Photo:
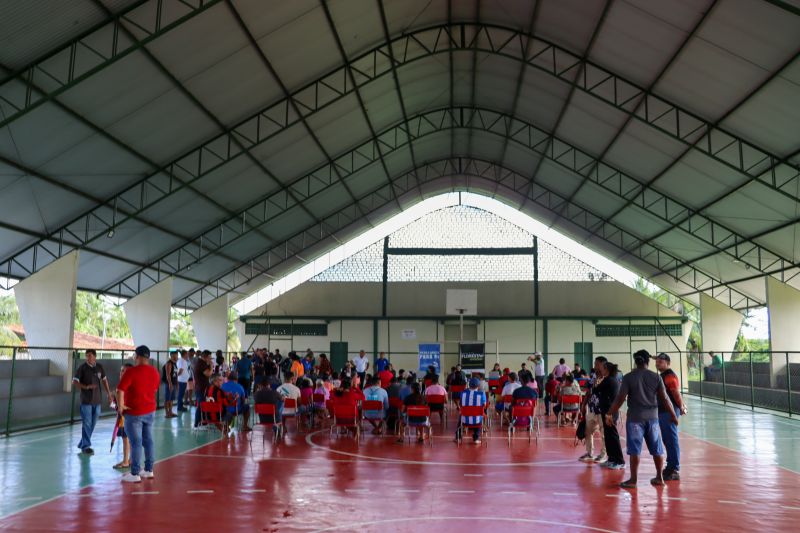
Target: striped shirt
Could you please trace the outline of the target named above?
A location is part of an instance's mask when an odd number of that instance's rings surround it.
[[[477,390],[467,389],[461,393],[461,406],[482,406],[486,405],[486,395],[482,390],[478,389]],[[467,417],[461,417],[462,423],[470,425],[482,423],[482,416],[471,416]]]

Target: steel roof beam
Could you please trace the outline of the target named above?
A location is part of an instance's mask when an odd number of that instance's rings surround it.
[[[452,175],[468,175],[499,183],[499,187],[517,194],[527,193],[535,204],[552,212],[561,208],[566,198],[538,184],[528,187],[531,178],[491,162],[466,158],[446,159],[428,163],[421,168],[402,173],[394,179],[397,188],[409,193],[414,186],[412,173],[418,175],[426,183]],[[252,257],[269,264],[269,270],[286,263],[299,251],[324,242],[335,232],[343,230],[359,220],[358,207],[352,203],[325,218],[326,225],[316,224],[303,229],[281,243]],[[254,270],[249,264],[244,264],[238,268],[232,269],[202,288],[180,296],[174,303],[179,306],[195,307],[245,286],[267,272]],[[695,269],[687,267],[668,275],[677,282],[700,290],[736,309],[759,307],[763,304],[730,287],[726,287],[715,290],[705,288],[704,285],[720,285],[719,281],[710,276],[694,277]],[[387,207],[392,203],[388,190],[388,185],[382,185],[356,200],[373,212]],[[639,239],[624,229],[609,222],[600,237],[605,242],[621,249],[625,242]],[[570,222],[585,230],[594,225],[599,217],[587,209],[574,203],[570,207]],[[665,274],[661,268],[664,263],[675,264],[680,261],[666,252],[654,248],[654,253],[643,254],[639,259],[657,269],[657,275]]]
[[[112,64],[202,13],[223,0],[200,0],[172,2],[169,10],[162,9],[163,0],[138,1],[116,14],[111,13],[102,3],[100,8],[107,14],[107,20],[82,33],[65,44],[6,76],[0,82],[0,99],[15,111],[0,121],[0,128],[9,124]],[[125,22],[135,27],[140,38],[125,33]],[[33,87],[35,83],[47,88],[45,92],[40,92]]]

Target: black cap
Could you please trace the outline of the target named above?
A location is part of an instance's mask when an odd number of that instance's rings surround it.
[[[664,353],[660,353],[656,356],[656,360],[657,359],[663,360],[669,363],[671,362],[670,356],[668,354]]]
[[[651,356],[646,350],[640,350],[633,354],[634,361],[638,364],[647,364]]]
[[[139,345],[135,350],[135,352],[136,356],[149,358],[150,354],[150,352],[149,348],[145,345]]]

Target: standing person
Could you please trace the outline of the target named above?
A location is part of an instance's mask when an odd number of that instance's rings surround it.
[[[124,416],[120,416],[119,425],[116,436],[122,441],[123,451],[123,458],[121,462],[113,466],[114,469],[119,470],[126,470],[130,468],[130,443],[125,432],[124,425]],[[120,370],[120,381],[127,370],[134,367],[132,363],[124,363]]]
[[[360,380],[361,387],[363,390],[365,382],[366,373],[370,366],[364,350],[361,350],[358,357],[354,361],[355,370]]]
[[[385,352],[380,352],[377,360],[375,364],[375,369],[376,375],[383,371],[387,369],[389,365],[389,361],[386,357]]]
[[[602,368],[608,360],[602,356],[597,356],[594,361],[594,377],[590,382],[590,387],[589,392],[584,398],[581,408],[586,422],[585,433],[585,441],[586,453],[578,459],[585,462],[595,462],[600,463],[605,462],[606,452],[603,429],[603,421],[600,406],[600,399],[597,390],[602,381]],[[594,453],[594,433],[599,431],[600,443],[601,445],[600,452],[595,458]]]
[[[82,423],[82,437],[77,447],[86,455],[93,455],[94,451],[91,447],[91,437],[101,410],[102,397],[100,388],[101,384],[105,388],[109,405],[113,402],[114,397],[110,390],[106,374],[102,366],[96,362],[96,351],[89,348],[86,352],[86,360],[77,370],[73,379],[73,385],[80,389],[80,412]]]
[[[184,406],[183,401],[186,394],[188,384],[190,377],[190,366],[188,356],[188,352],[185,350],[181,350],[181,355],[177,362],[178,399],[178,412],[186,412],[187,410]]]
[[[324,380],[333,374],[333,370],[329,360],[325,353],[320,353],[319,358],[318,373],[320,378]]]
[[[602,365],[600,373],[603,378],[596,390],[599,401],[599,409],[604,418],[603,431],[604,443],[608,460],[600,465],[600,467],[616,470],[624,470],[625,462],[620,442],[620,438],[617,425],[618,417],[615,413],[610,421],[605,418],[618,394],[621,382],[617,379],[618,370],[617,365],[607,362]]]
[[[298,355],[294,352],[290,352],[289,357],[291,361],[290,372],[294,377],[297,380],[305,375],[305,368],[300,359]]]
[[[200,405],[205,399],[205,394],[210,384],[209,379],[212,374],[212,368],[210,362],[210,352],[204,352],[197,359],[196,363],[193,368],[194,386],[196,405],[194,420],[194,428],[199,427],[201,418],[201,410]]]
[[[668,410],[659,405],[658,413],[659,425],[664,446],[667,454],[666,466],[663,475],[665,481],[680,481],[680,449],[677,423],[673,423]],[[677,418],[682,414],[686,414],[688,410],[682,399],[680,392],[680,384],[678,376],[670,368],[671,361],[669,355],[661,352],[656,358],[656,367],[660,374],[675,414]]]
[[[171,418],[178,415],[172,409],[173,403],[177,397],[178,384],[177,377],[177,352],[174,351],[169,354],[169,357],[162,368],[161,382],[164,383],[165,402],[164,404],[165,418]]]
[[[252,377],[253,362],[250,356],[245,352],[243,352],[241,359],[237,362],[236,369],[238,376],[238,384],[241,385],[244,390],[245,398],[249,397],[251,389]]]
[[[606,416],[606,422],[610,423],[627,397],[628,410],[626,426],[626,442],[627,452],[630,457],[630,478],[620,484],[622,488],[636,488],[642,441],[646,442],[648,450],[653,457],[657,476],[651,479],[651,485],[664,485],[662,472],[664,464],[664,453],[661,440],[658,419],[658,404],[662,404],[668,412],[673,423],[678,426],[678,418],[666,393],[663,381],[657,373],[650,371],[647,367],[651,355],[645,350],[639,350],[634,355],[635,369],[624,376],[618,396]]]
[[[534,364],[534,376],[540,395],[544,391],[546,374],[545,363],[542,353],[537,351],[532,356],[527,359]]]
[[[526,363],[523,362],[519,371],[517,374],[520,381],[522,381],[524,376],[529,380],[525,382],[528,383],[534,380],[533,373],[527,369]]]
[[[131,453],[130,462],[131,470],[122,477],[123,482],[140,482],[142,478],[154,478],[153,468],[155,459],[152,429],[156,407],[156,395],[159,385],[159,372],[149,364],[150,351],[147,346],[142,345],[136,348],[136,354],[134,366],[125,372],[117,388],[117,407],[119,415],[124,416],[125,422],[125,431],[130,443]],[[144,451],[144,470],[140,472],[140,466],[142,451]]]

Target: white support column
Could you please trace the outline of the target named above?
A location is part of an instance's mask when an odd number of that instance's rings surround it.
[[[169,344],[170,317],[172,294],[172,278],[170,277],[144,291],[126,302],[123,306],[135,345],[147,345],[151,351],[163,351],[168,349]]]
[[[245,323],[237,319],[234,324],[240,343],[241,348],[243,351],[248,349],[249,345],[245,343]]]
[[[772,352],[800,351],[800,291],[767,275],[766,280],[766,288],[769,325],[770,348]],[[771,360],[771,374],[774,387],[777,374],[785,374],[787,360],[786,355],[773,353]],[[790,362],[795,363],[800,362],[800,354],[789,354]]]
[[[730,352],[734,349],[744,316],[740,313],[715,299],[701,293],[700,303],[701,315],[702,348],[705,353],[710,351],[719,352]]]
[[[75,250],[60,258],[19,283],[13,288],[28,346],[37,347],[70,348],[73,344],[74,317],[79,259],[79,252]],[[31,357],[35,359],[49,359],[51,373],[64,376],[64,391],[71,391],[72,361],[72,350],[31,350]]]
[[[224,296],[216,299],[191,313],[191,319],[193,328],[200,348],[214,351],[220,349],[227,352],[228,311],[227,298]]]

